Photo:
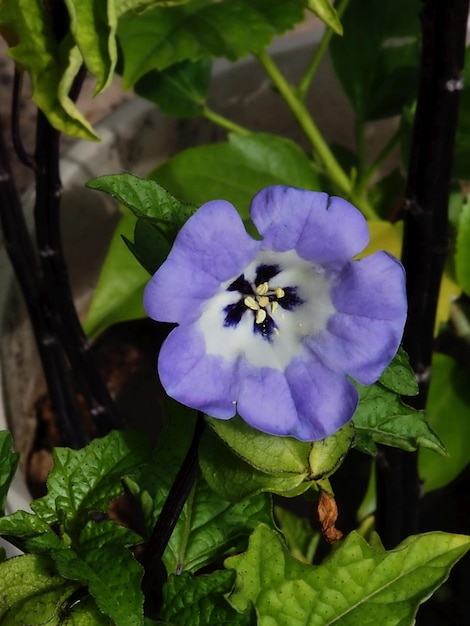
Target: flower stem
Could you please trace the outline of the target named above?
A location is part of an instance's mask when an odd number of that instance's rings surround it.
[[[257,54],[258,60],[293,113],[302,129],[309,140],[316,156],[334,185],[360,209],[367,218],[376,218],[376,213],[366,199],[355,196],[351,181],[338,162],[317,127],[304,103],[299,99],[291,85],[287,81],[271,57],[264,50]]]
[[[305,101],[309,89],[315,74],[322,59],[327,49],[332,36],[335,34],[333,28],[327,27],[321,40],[313,54],[309,65],[300,82],[296,91],[298,97],[301,101]],[[341,17],[348,5],[350,0],[340,0],[340,1],[336,9],[339,19]]]
[[[231,132],[246,136],[251,134],[250,130],[215,112],[209,108],[210,107],[205,106],[202,112],[202,116],[213,123]]]
[[[158,595],[165,574],[162,558],[182,510],[193,489],[198,473],[198,450],[200,441],[205,428],[205,421],[203,412],[198,412],[192,440],[188,450],[154,527],[141,560],[145,573],[142,583],[144,594],[146,598],[146,617],[151,617],[154,612],[158,610],[158,603],[160,599]]]
[[[419,395],[406,399],[407,403],[418,409],[425,409],[431,374],[431,364],[434,342],[434,325],[440,284],[448,248],[448,203],[452,170],[452,159],[464,62],[466,26],[470,0],[425,0],[421,14],[422,24],[422,44],[419,87],[404,208],[405,214],[403,261],[407,274],[407,288],[409,311],[404,336],[404,345],[416,374],[419,385]],[[377,473],[378,492],[377,527],[385,546],[392,547],[407,536],[417,531],[418,523],[420,485],[417,470],[417,455],[383,447],[381,451],[383,462]]]

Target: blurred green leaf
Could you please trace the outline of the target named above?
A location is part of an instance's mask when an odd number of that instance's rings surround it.
[[[122,237],[132,238],[137,219],[130,213],[126,211],[123,215],[114,233],[107,252],[86,318],[83,323],[84,329],[89,337],[94,337],[111,325],[123,321],[137,319],[145,317],[142,301],[144,288],[149,279],[149,273],[132,256]],[[166,243],[162,236],[162,244]]]
[[[312,190],[319,189],[318,178],[304,152],[292,141],[273,135],[262,133],[256,133],[246,136],[230,134],[228,143],[219,143],[190,148],[179,153],[148,176],[183,201],[192,202],[198,205],[213,199],[225,199],[235,206],[244,220],[249,218],[249,206],[252,198],[260,189],[273,184],[284,184]]]
[[[455,179],[463,180],[467,181],[470,180],[470,47],[467,47],[465,53],[464,70],[463,74],[464,88],[461,92],[459,98],[459,114],[455,140],[453,160],[453,175]]]
[[[112,78],[117,59],[117,45],[116,40],[117,18],[114,5],[116,0],[106,0],[98,2],[94,0],[65,0],[70,19],[70,30],[83,58],[86,68],[97,78],[97,84],[94,94],[98,94],[107,88]]]
[[[290,554],[277,533],[261,524],[251,537],[248,551],[241,555],[228,558],[225,562],[226,567],[237,570],[236,590],[228,599],[238,611],[246,610],[253,602],[260,622],[276,626],[289,626],[295,623],[304,626],[342,626],[371,624],[413,626],[418,607],[447,579],[452,565],[462,557],[470,547],[470,537],[436,532],[410,537],[388,553],[381,546],[371,547],[356,533],[352,533],[338,545],[333,553],[322,565],[314,566],[299,562]]]
[[[230,605],[224,596],[232,590],[235,578],[234,572],[219,570],[209,575],[195,576],[188,572],[184,572],[177,576],[171,574],[163,589],[163,602],[160,617],[165,623],[184,626],[220,626],[224,624],[238,626],[255,626],[256,622],[254,611],[251,607],[244,613],[237,613]]]
[[[163,71],[151,71],[144,75],[136,84],[134,89],[137,94],[158,105],[161,111],[167,115],[189,118],[201,115],[206,101],[211,77],[212,61],[208,56],[195,62],[184,61],[171,66]]]
[[[11,482],[15,474],[19,461],[19,453],[13,451],[13,442],[11,434],[9,431],[1,431],[0,434],[0,519],[4,514],[7,497]]]
[[[123,81],[126,88],[132,87],[140,78],[152,70],[163,70],[176,63],[188,60],[195,61],[205,56],[225,57],[233,61],[265,48],[275,35],[286,31],[303,19],[304,0],[223,0],[216,2],[210,0],[200,0],[182,5],[166,8],[152,8],[145,13],[145,18],[134,12],[125,13],[119,21],[118,36],[124,59]]]
[[[352,0],[341,18],[344,30],[344,37],[332,39],[330,50],[335,70],[348,98],[361,121],[369,121],[400,114],[402,109],[416,94],[418,72],[420,27],[419,18],[420,5],[418,0],[383,0],[379,3],[374,0]]]
[[[427,406],[427,413],[429,422],[443,440],[449,453],[447,457],[438,457],[429,450],[420,449],[419,456],[419,473],[424,483],[423,487],[426,492],[443,487],[456,477],[470,462],[470,449],[468,443],[470,436],[470,422],[469,418],[470,396],[470,389],[468,383],[468,371],[446,355],[435,353],[433,357],[431,382]]]
[[[329,1],[330,0],[307,0],[307,8],[311,11],[322,21],[329,27],[331,28],[339,35],[343,35],[343,28],[335,9]]]
[[[301,561],[311,564],[315,555],[321,536],[319,531],[313,531],[311,523],[309,519],[305,517],[300,517],[290,511],[279,506],[274,506],[275,516],[280,525],[280,529],[286,540],[289,550],[294,557]]]
[[[390,391],[380,384],[376,384],[366,387],[356,384],[360,392],[360,402],[353,419],[356,432],[355,447],[364,452],[375,455],[377,443],[388,445],[408,451],[414,451],[420,446],[428,448],[440,454],[446,454],[446,450],[441,440],[426,421],[424,412],[418,411],[402,403],[399,396],[395,393]]]
[[[30,75],[32,90],[32,99],[47,117],[51,124],[57,129],[72,136],[95,140],[98,139],[91,126],[67,94],[82,63],[82,57],[70,33],[59,43],[55,36],[50,13],[42,0],[4,0],[0,4],[0,33],[4,35],[10,45],[9,53],[16,63],[20,70],[26,70]]]
[[[455,265],[457,281],[467,295],[470,295],[470,204],[468,196],[467,200],[464,204],[460,213],[456,244],[455,259]]]

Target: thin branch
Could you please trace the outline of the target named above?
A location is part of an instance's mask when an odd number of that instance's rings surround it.
[[[417,409],[425,409],[431,374],[431,364],[434,342],[434,325],[440,284],[448,248],[448,202],[452,169],[452,159],[459,104],[459,93],[463,86],[462,75],[464,62],[466,27],[470,0],[424,0],[422,14],[422,44],[419,91],[414,126],[405,203],[405,222],[403,252],[403,261],[407,274],[407,289],[409,312],[404,337],[404,348],[408,353],[419,384],[419,395],[405,400]],[[384,544],[389,548],[417,530],[420,486],[417,470],[417,455],[383,448],[384,464],[390,471],[384,474],[378,466],[378,501],[377,524]],[[394,494],[397,484],[401,492],[401,501],[396,503]]]
[[[82,427],[76,404],[68,366],[61,348],[51,327],[44,304],[44,293],[42,277],[37,267],[37,261],[32,247],[18,194],[12,178],[3,132],[0,127],[0,218],[4,235],[5,247],[14,269],[25,299],[50,395],[51,407],[58,420],[65,445],[75,448],[81,447],[87,443],[87,438]]]
[[[36,164],[33,156],[28,153],[24,146],[21,138],[20,125],[20,100],[21,88],[24,74],[15,67],[14,76],[12,95],[11,120],[11,134],[13,146],[18,157],[21,162],[28,167],[34,170],[36,169]]]

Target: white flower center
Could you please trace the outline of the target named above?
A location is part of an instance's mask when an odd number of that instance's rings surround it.
[[[303,337],[316,335],[324,329],[330,316],[335,312],[329,293],[331,286],[322,268],[299,257],[295,251],[280,253],[262,251],[246,268],[242,275],[223,283],[218,293],[205,303],[198,325],[204,337],[207,353],[234,360],[244,356],[255,367],[270,367],[283,370],[302,349]]]

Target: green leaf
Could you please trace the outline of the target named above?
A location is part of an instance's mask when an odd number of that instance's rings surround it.
[[[237,613],[223,596],[232,590],[235,579],[234,572],[220,570],[208,575],[194,576],[188,572],[183,572],[180,576],[171,575],[163,588],[163,604],[160,614],[160,618],[171,624],[185,626],[220,626],[224,624],[238,626],[254,626],[257,622],[251,606],[245,613]]]
[[[470,295],[470,203],[468,197],[466,202],[463,206],[460,216],[456,243],[455,262],[456,276],[459,284],[467,295]]]
[[[59,573],[66,578],[76,580],[85,585],[101,611],[120,626],[143,626],[143,605],[144,599],[141,587],[143,568],[138,564],[130,550],[125,549],[142,541],[136,534],[112,521],[104,521],[99,523],[89,522],[81,531],[77,550],[67,549],[56,550],[51,555],[56,563]]]
[[[252,198],[260,189],[273,184],[285,184],[311,190],[320,189],[318,178],[305,154],[294,142],[277,136],[264,133],[258,133],[245,136],[230,134],[228,143],[219,143],[190,148],[179,153],[162,166],[152,172],[149,177],[183,201],[192,202],[199,205],[210,200],[221,198],[231,202],[238,210],[244,220],[249,218],[248,210]]]
[[[20,510],[10,515],[0,518],[0,535],[13,537],[17,539],[28,539],[52,533],[51,527],[36,515]]]
[[[412,396],[418,394],[418,387],[415,374],[409,363],[409,357],[401,346],[397,353],[389,365],[380,378],[379,381],[384,387],[400,395]]]
[[[149,8],[153,8],[157,6],[162,7],[167,7],[185,4],[196,0],[115,0],[116,14],[121,15],[128,11],[142,12]]]
[[[172,240],[181,227],[196,210],[195,205],[182,202],[153,180],[142,179],[130,174],[120,174],[103,176],[88,181],[87,187],[108,193],[128,208],[139,218],[148,219],[161,227],[162,231]]]
[[[291,554],[297,559],[306,563],[312,563],[321,536],[318,531],[313,532],[310,520],[305,517],[299,517],[290,511],[279,506],[275,506],[275,516],[280,525],[280,529],[285,538]]]
[[[91,126],[68,96],[69,89],[82,63],[81,55],[72,38],[69,34],[59,44],[55,37],[50,13],[42,0],[4,0],[0,5],[0,31],[4,34],[11,45],[9,53],[19,67],[29,73],[32,87],[32,99],[47,117],[51,124],[57,129],[72,136],[95,140],[98,139]]]
[[[94,440],[81,450],[73,450],[66,448],[56,448],[53,454],[54,464],[47,481],[48,492],[46,496],[34,501],[31,506],[38,516],[49,524],[60,522],[65,532],[75,538],[83,525],[87,522],[90,512],[107,512],[110,501],[122,494],[121,478],[147,461],[150,455],[149,442],[139,433],[128,431],[122,432],[114,431],[105,437]]]
[[[12,437],[9,431],[1,431],[0,434],[0,516],[4,516],[6,502],[9,488],[16,471],[19,461],[19,453],[13,451],[13,442]]]
[[[4,624],[4,618],[13,607],[17,610],[22,602],[31,598],[36,600],[38,596],[50,592],[57,591],[70,595],[77,589],[78,584],[65,580],[57,574],[53,561],[47,557],[34,555],[25,555],[6,560],[0,564],[0,578],[2,582],[2,591],[0,595],[0,618]],[[53,611],[47,612],[47,606],[44,617],[49,617]],[[57,609],[55,604],[53,610]]]
[[[378,4],[375,0],[351,1],[342,17],[344,37],[332,39],[330,50],[335,70],[347,96],[358,116],[363,122],[400,114],[402,107],[416,96],[418,71],[420,26],[418,17],[420,8],[418,0],[384,0]]]
[[[211,76],[212,60],[208,57],[194,62],[185,61],[171,66],[161,72],[151,71],[142,77],[136,84],[134,89],[137,94],[158,105],[163,114],[187,118],[194,117],[202,114],[207,97]]]
[[[94,94],[98,94],[109,86],[117,60],[117,45],[116,40],[117,18],[114,6],[114,0],[106,0],[98,2],[91,0],[65,0],[70,19],[70,30],[83,58],[86,68],[97,78],[97,84]]]
[[[465,53],[464,70],[463,74],[464,84],[464,88],[460,94],[459,101],[459,114],[454,148],[453,163],[453,175],[456,180],[470,180],[470,84],[470,47],[467,47]]]
[[[419,446],[423,446],[441,454],[447,454],[444,445],[425,419],[424,413],[416,410],[402,403],[398,395],[379,384],[375,384],[368,387],[356,385],[360,392],[360,402],[353,419],[356,432],[355,446],[362,451],[374,455],[376,451],[376,443],[397,447],[407,451],[414,451]]]
[[[294,497],[309,489],[312,483],[307,481],[308,475],[307,468],[300,472],[288,472],[284,471],[272,472],[265,472],[256,468],[237,454],[212,432],[208,431],[204,435],[200,445],[199,454],[200,468],[205,479],[213,491],[230,502],[238,502],[261,493],[269,492],[287,497]]]
[[[424,483],[424,490],[428,492],[443,487],[456,477],[470,462],[470,449],[468,445],[470,434],[469,408],[470,404],[470,389],[468,383],[468,371],[455,363],[450,357],[436,353],[433,357],[431,382],[427,406],[427,412],[429,423],[442,438],[449,453],[447,457],[438,457],[430,451],[421,449],[419,453],[419,473]]]
[[[386,552],[379,547],[373,548],[356,533],[352,533],[338,545],[332,556],[319,566],[311,566],[300,562],[291,556],[277,533],[261,524],[251,537],[248,551],[244,554],[226,559],[225,566],[237,571],[237,581],[234,593],[228,599],[239,612],[245,610],[254,603],[259,623],[275,626],[291,626],[297,624],[304,626],[345,626],[375,624],[383,626],[412,625],[418,608],[447,578],[452,565],[464,555],[470,547],[470,537],[437,532],[410,537],[393,550]]]
[[[343,29],[335,8],[330,4],[329,0],[307,0],[307,8],[311,11],[322,21],[339,35],[343,35]]]
[[[186,60],[195,61],[208,56],[225,57],[233,61],[265,48],[275,35],[286,31],[303,19],[303,0],[227,0],[216,2],[209,0],[201,0],[183,5],[166,8],[154,8],[147,11],[144,19],[138,13],[126,13],[119,21],[118,36],[124,59],[123,79],[125,88],[131,87],[143,76],[152,70],[163,70],[172,65]]]
[[[273,524],[270,498],[263,494],[242,502],[234,504],[223,498],[212,490],[203,479],[199,478],[183,509],[164,555],[164,563],[169,573],[187,570],[196,571],[230,551],[244,549],[248,536],[259,522]],[[139,477],[132,481],[126,480],[131,492],[141,501],[148,528],[151,529],[161,509],[190,443],[194,427],[195,412],[172,401],[168,401],[167,409],[170,419],[155,451],[153,462],[148,465]]]
[[[123,215],[113,235],[99,278],[84,324],[84,329],[88,336],[94,337],[111,325],[123,321],[137,319],[145,317],[142,301],[144,288],[149,279],[147,271],[133,258],[122,238],[127,237],[132,237],[137,219],[133,215],[126,211]],[[164,251],[168,253],[168,247]]]

